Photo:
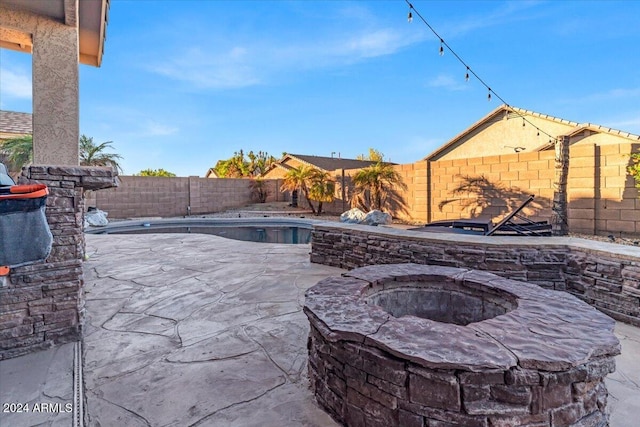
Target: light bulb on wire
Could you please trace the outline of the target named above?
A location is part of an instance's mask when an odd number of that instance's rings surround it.
[[[413,10],[416,10],[417,15],[431,31],[440,40],[439,55],[444,56],[444,47],[446,46],[451,53],[460,63],[466,67],[465,77],[465,81],[469,81],[471,73],[488,91],[486,99],[490,102],[492,99],[492,89],[472,70],[444,40],[413,6],[408,0],[405,0],[409,7],[407,18],[409,23],[411,23],[413,19]],[[511,110],[511,111],[515,116],[519,116],[523,118],[523,129],[526,128],[526,122],[529,122],[537,132],[537,136],[540,136],[540,132],[550,137],[549,140],[550,143],[557,143],[552,136],[524,118],[523,115],[515,111]],[[502,101],[509,107],[503,99],[499,95],[494,92],[498,99]],[[509,112],[505,110],[505,119],[509,119]]]

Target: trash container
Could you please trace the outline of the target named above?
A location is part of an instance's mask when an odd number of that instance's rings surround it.
[[[0,266],[16,267],[45,260],[51,251],[53,237],[48,225],[45,214],[46,199],[48,194],[48,188],[42,184],[33,185],[17,185],[0,187]]]

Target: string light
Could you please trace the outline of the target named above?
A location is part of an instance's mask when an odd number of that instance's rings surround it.
[[[542,133],[548,136],[550,144],[555,137],[541,129],[529,120],[522,114],[511,107],[501,96],[491,89],[485,81],[474,71],[470,67],[447,43],[416,9],[409,0],[405,0],[409,7],[408,21],[412,23],[414,13],[431,31],[440,41],[439,55],[444,56],[444,48],[446,47],[460,63],[466,67],[465,81],[469,82],[470,75],[473,75],[481,84],[487,88],[488,91],[487,98],[490,102],[492,98],[492,93],[504,104],[507,109],[504,114],[506,114],[510,111],[523,118],[523,128],[528,123],[537,130],[538,137]]]

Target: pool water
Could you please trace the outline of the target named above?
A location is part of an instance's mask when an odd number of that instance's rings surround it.
[[[308,244],[311,240],[311,229],[307,228],[291,226],[282,227],[272,226],[177,226],[142,225],[144,226],[130,227],[120,229],[95,231],[91,234],[139,234],[162,233],[189,233],[210,234],[231,239],[245,241],[267,243],[302,244]]]

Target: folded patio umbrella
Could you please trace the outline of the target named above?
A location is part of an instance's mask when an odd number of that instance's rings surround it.
[[[51,251],[53,237],[48,225],[45,214],[45,208],[48,191],[47,186],[40,184],[33,185],[17,185],[0,187],[0,266],[16,267],[45,260]]]

